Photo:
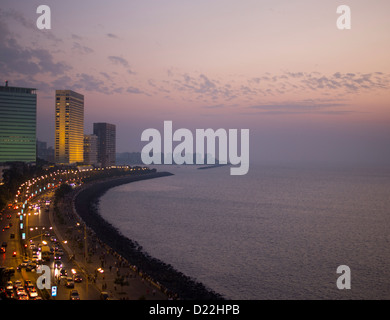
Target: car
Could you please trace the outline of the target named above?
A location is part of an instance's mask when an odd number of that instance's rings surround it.
[[[79,294],[77,290],[73,289],[72,291],[71,289],[70,296],[70,300],[80,300],[80,298]]]
[[[13,290],[13,285],[12,281],[8,281],[6,285],[6,290]]]
[[[50,239],[51,242],[56,242],[57,240],[55,236],[51,236]]]
[[[34,262],[29,262],[27,266],[26,267],[26,271],[31,271],[36,269],[36,263]]]
[[[9,267],[7,268],[3,271],[3,275],[9,276],[10,277],[14,275],[15,273],[15,269],[13,267]]]
[[[31,285],[32,285],[32,281],[28,279],[24,281],[24,287],[26,288]]]
[[[59,255],[55,254],[54,256],[54,260],[61,260],[62,257]]]
[[[106,292],[101,292],[100,297],[101,300],[109,300],[109,294]]]
[[[67,277],[66,282],[66,287],[70,288],[74,288],[74,281],[72,277]]]
[[[13,251],[12,257],[16,257],[17,253],[16,251]]]
[[[28,294],[30,298],[36,298],[38,295],[37,290],[34,288],[36,287],[32,287],[28,289]]]
[[[18,300],[29,300],[28,296],[26,292],[21,292],[23,293],[18,294]]]
[[[20,280],[16,280],[15,282],[14,280],[14,286],[13,286],[15,290],[19,287],[22,287],[22,282]]]
[[[61,261],[62,260],[56,260],[54,263],[54,267],[58,269],[60,269],[64,266],[63,265]]]
[[[60,278],[67,278],[68,274],[66,270],[67,269],[61,269],[60,272]]]
[[[17,296],[23,295],[23,294],[27,295],[27,294],[24,288],[20,286],[20,287],[17,288],[16,291]]]
[[[14,293],[13,289],[9,290],[6,290],[6,298],[10,299],[14,299]]]
[[[0,253],[5,253],[6,252],[6,248],[4,247],[0,247]]]
[[[31,261],[27,259],[24,259],[20,265],[22,268],[26,268],[27,266]]]
[[[80,283],[80,281],[81,283],[83,279],[81,275],[76,273],[74,276],[74,282]]]

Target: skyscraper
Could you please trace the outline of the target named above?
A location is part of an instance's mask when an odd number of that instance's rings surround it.
[[[0,86],[0,162],[14,161],[31,162],[36,162],[36,110],[37,100],[36,89],[31,88],[13,87],[8,86],[8,81],[4,86]]]
[[[55,163],[70,164],[78,162],[83,162],[84,158],[84,96],[76,92],[69,90],[56,90],[55,122]]]
[[[98,138],[98,162],[100,162],[102,167],[106,167],[110,166],[115,165],[116,161],[116,126],[112,124],[106,123],[94,123],[93,128],[93,132]]]
[[[91,165],[97,165],[98,161],[97,156],[98,141],[98,137],[96,135],[90,134],[92,135],[84,135],[84,164]]]

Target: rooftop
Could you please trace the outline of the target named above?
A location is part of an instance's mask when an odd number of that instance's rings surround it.
[[[36,94],[36,90],[38,89],[32,88],[14,87],[8,86],[8,81],[6,81],[5,84],[5,86],[0,86],[0,92],[12,93],[31,94]]]

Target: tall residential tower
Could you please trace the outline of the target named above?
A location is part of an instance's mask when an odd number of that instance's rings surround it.
[[[36,162],[36,112],[37,100],[36,89],[31,88],[13,87],[8,86],[8,81],[4,86],[0,86],[0,162],[16,161],[29,162]]]
[[[94,165],[94,166],[98,165],[98,154],[97,149],[98,151],[98,138],[97,136],[92,134],[93,135],[84,135],[84,164],[89,165]]]
[[[55,122],[55,162],[61,164],[70,164],[79,162],[83,162],[84,158],[84,96],[76,92],[69,90],[56,90]]]
[[[98,137],[98,161],[102,167],[106,167],[115,165],[116,161],[116,127],[114,124],[104,123],[93,123],[93,134]]]

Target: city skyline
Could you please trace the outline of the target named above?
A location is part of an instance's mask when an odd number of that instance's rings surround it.
[[[164,120],[172,120],[178,128],[251,129],[251,161],[291,162],[389,162],[390,113],[388,104],[390,83],[388,30],[390,26],[386,13],[390,7],[387,1],[378,1],[373,4],[366,1],[356,1],[350,4],[352,12],[352,29],[341,31],[336,26],[338,1],[317,2],[309,1],[246,1],[238,3],[233,1],[204,1],[190,2],[172,1],[148,3],[114,1],[108,6],[105,2],[59,3],[48,1],[52,14],[52,30],[37,30],[36,25],[38,2],[5,2],[1,10],[1,52],[0,72],[12,85],[38,88],[38,119],[37,138],[54,145],[54,111],[52,107],[55,90],[59,88],[74,90],[85,95],[85,133],[92,133],[92,123],[99,122],[115,123],[117,127],[117,152],[140,152],[144,144],[140,141],[141,133],[148,128],[162,128]],[[72,15],[72,26],[66,21]]]
[[[48,1],[28,0],[3,0],[0,9],[0,262],[0,300],[99,300],[144,301],[128,311],[137,318],[160,315],[193,318],[195,314],[248,318],[253,313],[245,301],[258,310],[257,302],[277,300],[385,300],[390,293],[389,243],[390,173],[390,1],[290,0],[118,0]]]

